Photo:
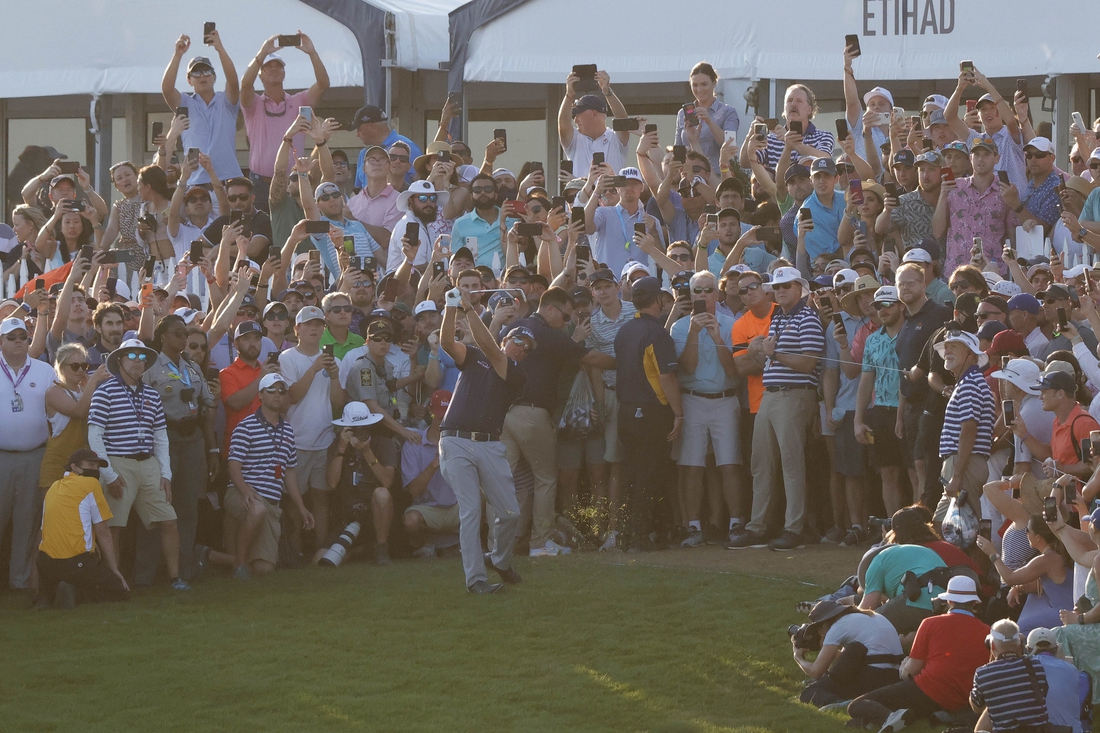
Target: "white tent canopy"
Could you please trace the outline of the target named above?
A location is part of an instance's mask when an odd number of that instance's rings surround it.
[[[187,83],[183,77],[186,60],[199,54],[211,57],[220,72],[220,65],[212,48],[202,44],[203,21],[214,21],[240,76],[268,36],[302,31],[311,37],[327,69],[333,87],[363,87],[362,53],[354,34],[340,22],[298,0],[191,0],[182,4],[151,0],[90,0],[76,5],[56,0],[6,4],[4,18],[9,34],[0,51],[0,98],[35,97],[75,94],[160,93],[161,79],[179,35],[186,34],[192,39],[176,84],[182,89]],[[435,69],[450,57],[446,13],[460,3],[453,0],[371,0],[370,5],[395,14],[397,67]],[[287,63],[285,87],[295,89],[308,87],[315,79],[307,56],[290,47],[280,52]]]
[[[680,0],[673,5],[648,8],[587,0],[530,0],[472,33],[463,79],[467,81],[562,83],[574,64],[595,63],[621,83],[652,83],[685,81],[692,65],[705,58],[724,76],[732,78],[840,79],[845,34],[859,34],[863,56],[855,62],[857,78],[888,80],[942,79],[957,76],[960,60],[970,59],[988,78],[1100,72],[1096,55],[1100,47],[1088,33],[1067,33],[1067,27],[1089,23],[1080,0],[1047,0],[1039,7],[1024,0],[973,2],[969,0],[848,0],[794,0],[768,5],[746,0]],[[894,10],[905,4],[911,15],[895,19]]]

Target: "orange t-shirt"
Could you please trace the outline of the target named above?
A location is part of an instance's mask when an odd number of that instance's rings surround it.
[[[238,357],[231,365],[221,370],[219,377],[221,382],[221,398],[224,403],[232,395],[255,381],[262,371],[262,366],[252,367]],[[234,429],[243,419],[254,413],[260,407],[260,398],[258,393],[250,404],[239,410],[231,410],[226,403],[226,423],[223,456],[228,456],[229,443]]]
[[[731,337],[733,345],[748,344],[754,338],[758,336],[767,336],[770,328],[770,322],[775,305],[773,302],[771,310],[765,318],[757,318],[751,311],[747,310],[734,324],[731,331]],[[754,374],[746,377],[747,388],[750,406],[750,412],[754,414],[758,412],[764,390],[762,378],[762,374]],[[746,353],[747,349],[742,349],[733,353],[734,357]]]

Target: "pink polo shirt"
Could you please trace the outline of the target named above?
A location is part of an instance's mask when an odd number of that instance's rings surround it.
[[[392,186],[388,185],[378,196],[372,198],[368,195],[366,187],[349,199],[347,205],[353,216],[362,223],[373,226],[380,226],[392,231],[393,225],[403,217],[404,213],[397,208],[399,193]]]
[[[287,131],[298,115],[298,107],[309,105],[308,89],[297,93],[285,95],[285,103],[277,103],[271,100],[263,93],[256,94],[250,107],[241,106],[249,144],[249,171],[268,178],[273,177],[275,160],[280,143]],[[293,139],[294,148],[298,155],[303,155],[305,148],[305,133],[299,133]],[[294,166],[294,154],[288,158],[288,170]]]

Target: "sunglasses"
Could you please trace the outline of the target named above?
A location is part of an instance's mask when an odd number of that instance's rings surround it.
[[[274,310],[265,315],[264,318],[266,320],[277,320],[284,321],[289,320],[289,315],[287,312]]]
[[[980,321],[999,317],[999,312],[995,312],[994,313],[977,311],[975,315],[976,319]]]
[[[370,337],[369,340],[376,343],[392,343],[393,341],[392,337],[385,335],[376,335]]]
[[[851,174],[855,173],[855,167],[851,165],[838,165],[837,169],[839,173],[844,173]]]
[[[787,282],[789,283],[783,283],[777,284],[772,287],[775,289],[782,290],[786,290],[794,287],[798,283]]]
[[[316,296],[314,292],[300,292],[299,293],[303,299],[314,299]]]
[[[520,337],[512,337],[511,342],[516,345],[523,347],[525,351],[531,352],[532,348],[526,341],[526,340]]]
[[[341,197],[341,194],[337,193],[330,193],[328,194],[324,194],[318,197],[317,200],[319,202],[324,202],[328,201],[332,199]]]
[[[242,201],[247,201],[251,197],[251,193],[244,193],[242,194],[237,194],[227,195],[227,201],[232,202]]]
[[[472,193],[495,193],[495,187],[491,186],[477,186],[470,189]]]
[[[330,306],[327,311],[329,313],[350,313],[354,310],[353,306],[349,305],[340,305],[336,306]]]
[[[438,194],[420,194],[416,196],[417,200],[422,203],[433,203],[437,202],[438,198]]]
[[[139,352],[129,352],[125,354],[125,358],[129,361],[146,362],[148,358],[147,354]]]
[[[198,78],[214,76],[215,74],[214,70],[210,69],[203,69],[190,72],[189,75],[192,78]]]
[[[361,281],[352,283],[352,288],[366,288],[371,287],[375,284],[373,282],[368,280],[369,281]]]
[[[670,259],[686,262],[694,259],[693,255],[689,253],[681,253],[683,254],[670,255]]]
[[[712,287],[693,287],[693,294],[709,294],[713,293],[715,289]]]
[[[949,285],[949,289],[955,292],[961,290],[965,290],[971,287],[968,282],[957,282]]]
[[[91,370],[92,367],[93,366],[87,363],[70,363],[65,365],[74,372],[78,372],[82,371],[87,372]]]
[[[876,311],[880,311],[897,305],[897,302],[875,302],[873,305]]]
[[[389,157],[391,162],[399,162],[406,163],[410,160],[409,156],[395,155],[391,154]]]
[[[196,342],[192,343],[187,343],[187,350],[202,350],[204,351],[208,349],[207,343],[203,342]]]
[[[523,277],[514,277],[509,279],[505,282],[510,285],[522,285],[528,283],[528,279]]]
[[[16,342],[27,341],[28,339],[26,332],[13,332],[5,336],[5,340],[12,342]]]
[[[287,394],[287,389],[283,387],[278,386],[274,386],[262,390],[266,393],[271,394],[283,395]]]
[[[1025,154],[1025,158],[1029,160],[1034,159],[1040,159],[1048,157],[1049,153],[1033,153],[1029,152]]]
[[[755,282],[747,286],[740,287],[738,290],[739,295],[745,295],[752,291],[758,290],[761,286],[761,283]]]

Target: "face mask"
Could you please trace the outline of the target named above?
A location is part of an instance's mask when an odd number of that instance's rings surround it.
[[[92,478],[99,480],[100,476],[100,469],[98,468],[90,469],[86,468],[82,470],[81,476]]]

